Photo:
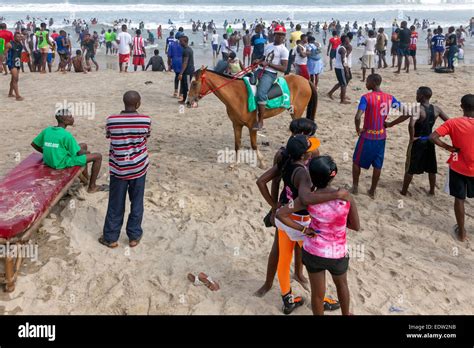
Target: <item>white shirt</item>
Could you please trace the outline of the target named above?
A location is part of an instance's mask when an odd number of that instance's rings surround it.
[[[281,65],[281,61],[284,60],[288,60],[289,56],[289,52],[287,48],[286,48],[284,44],[276,45],[272,43],[267,46],[264,51],[264,55],[267,57],[273,52],[274,55],[271,64],[276,65]],[[266,70],[270,72],[277,73],[277,71],[268,66],[267,65]]]
[[[342,58],[340,53],[340,49],[343,49],[346,54],[347,52],[347,51],[344,46],[340,45],[337,50],[336,52],[335,63],[334,67],[338,69],[344,69],[344,67],[342,63]],[[347,62],[347,55],[345,58],[346,64]]]
[[[132,39],[131,35],[127,32],[120,32],[117,37],[117,41],[119,41],[118,48],[118,53],[121,54],[130,54],[130,46],[132,43]]]
[[[219,35],[217,34],[213,34],[212,37],[212,44],[217,45],[218,45]]]
[[[305,46],[300,44],[301,45],[296,46],[296,48],[294,49],[296,53],[295,56],[295,64],[300,65],[307,65],[307,57],[302,57],[297,51],[298,47],[301,53],[306,51],[306,47]]]
[[[221,41],[220,46],[220,52],[224,53],[228,53],[228,48],[227,50],[228,42],[228,41],[224,39],[224,40]]]
[[[365,46],[364,55],[374,55],[374,53],[376,42],[376,38],[367,38],[365,42]]]

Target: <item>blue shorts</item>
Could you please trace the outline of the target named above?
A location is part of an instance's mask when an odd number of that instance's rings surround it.
[[[443,46],[435,46],[434,49],[435,52],[442,53],[446,50],[445,49]]]
[[[212,47],[213,51],[217,52],[218,48],[218,44],[212,44]]]
[[[381,169],[383,167],[386,139],[376,140],[372,140],[359,137],[353,156],[353,162],[361,168],[368,169],[372,166],[377,169]]]
[[[47,62],[48,64],[52,63],[53,59],[53,55],[52,53],[48,53],[47,58]]]

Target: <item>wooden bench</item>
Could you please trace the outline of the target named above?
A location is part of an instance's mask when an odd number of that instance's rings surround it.
[[[0,182],[0,244],[4,244],[4,250],[13,245],[18,248],[29,241],[32,235],[40,226],[42,221],[49,213],[52,208],[65,194],[74,181],[81,173],[83,168],[78,166],[61,170],[55,170],[43,164],[42,154],[33,153],[6,175]],[[22,261],[22,255],[17,252],[17,256],[7,255],[0,255],[5,261],[5,273],[0,275],[0,283],[5,284],[5,292],[14,292],[16,281]]]

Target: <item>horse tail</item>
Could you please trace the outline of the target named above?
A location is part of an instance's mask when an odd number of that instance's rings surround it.
[[[306,118],[310,119],[314,121],[316,113],[318,103],[318,99],[317,90],[314,84],[310,81],[309,80],[309,84],[311,89],[311,97],[308,103],[306,113]]]

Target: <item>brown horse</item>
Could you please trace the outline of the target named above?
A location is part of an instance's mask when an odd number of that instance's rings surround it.
[[[201,98],[209,93],[213,93],[225,104],[228,116],[233,124],[234,132],[235,148],[236,152],[241,148],[241,141],[242,129],[244,125],[249,129],[251,146],[256,153],[261,166],[263,166],[263,159],[257,147],[257,131],[252,129],[257,117],[257,111],[248,112],[248,93],[243,79],[233,79],[232,77],[209,70],[203,67],[195,73],[195,78],[191,83],[190,90],[188,96],[188,101],[192,106]],[[287,81],[290,92],[290,112],[293,119],[302,117],[306,108],[306,117],[310,119],[314,120],[317,107],[317,92],[315,87],[311,82],[300,76],[290,74],[284,77]],[[278,108],[276,109],[267,109],[264,116],[264,120],[284,112],[286,108]]]

